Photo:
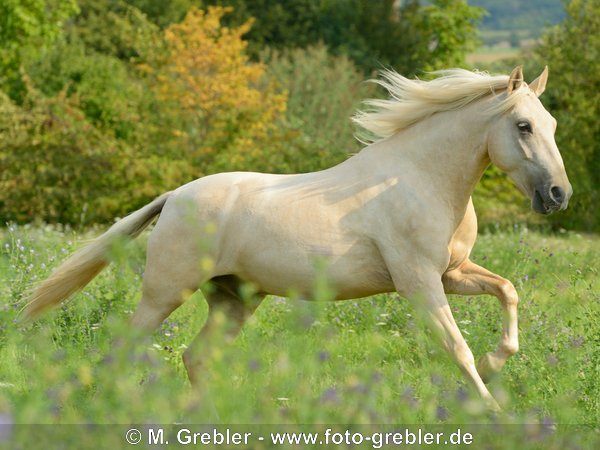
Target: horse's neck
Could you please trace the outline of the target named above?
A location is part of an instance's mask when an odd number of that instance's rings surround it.
[[[393,176],[394,169],[404,170],[407,166],[413,172],[412,176],[420,178],[425,189],[430,189],[439,198],[444,198],[451,207],[457,219],[461,219],[476,184],[489,164],[487,149],[487,130],[489,126],[489,118],[482,112],[483,102],[478,102],[460,110],[436,114],[393,136],[364,150],[375,153],[371,156],[385,163],[387,173]],[[397,177],[402,177],[403,173],[397,173]]]

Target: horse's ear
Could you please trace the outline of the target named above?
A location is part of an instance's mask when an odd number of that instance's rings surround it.
[[[538,78],[529,84],[530,89],[539,97],[544,91],[547,83],[548,77],[548,66],[546,65],[543,71]]]
[[[520,66],[515,67],[511,73],[509,77],[507,92],[509,94],[521,87],[524,82],[523,72],[521,64]]]

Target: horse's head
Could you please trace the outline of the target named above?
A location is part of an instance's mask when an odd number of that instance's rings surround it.
[[[528,85],[523,80],[523,73],[520,66],[513,70],[509,78],[506,96],[513,96],[514,105],[495,120],[490,130],[488,142],[488,151],[491,161],[508,175],[514,182],[521,192],[531,200],[532,210],[544,214],[566,209],[572,190],[554,136],[557,121],[544,108],[538,98],[544,91],[548,76],[547,66],[538,78]]]

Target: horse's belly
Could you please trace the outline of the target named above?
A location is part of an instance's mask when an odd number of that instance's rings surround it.
[[[394,291],[394,286],[390,275],[383,261],[378,253],[367,254],[363,251],[355,248],[340,256],[328,256],[314,252],[295,252],[279,248],[272,251],[266,250],[245,259],[240,265],[241,270],[236,274],[243,280],[253,283],[261,291],[265,293],[284,296],[295,294],[311,298],[318,286],[323,284],[318,280],[325,280],[326,285],[331,288],[335,299],[357,298],[384,292]]]

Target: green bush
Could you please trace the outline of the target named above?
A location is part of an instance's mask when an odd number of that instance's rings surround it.
[[[354,129],[350,118],[359,106],[361,100],[373,93],[373,86],[366,83],[362,74],[346,56],[332,56],[323,44],[306,50],[300,49],[262,55],[268,65],[268,76],[277,82],[288,93],[287,111],[278,124],[281,134],[275,144],[265,149],[265,157],[272,162],[266,169],[283,172],[304,172],[320,170],[339,163],[352,154],[360,150],[361,146],[354,137]]]
[[[14,99],[18,99],[23,93],[24,86],[19,75],[19,70],[26,61],[41,54],[53,44],[63,33],[64,23],[72,16],[78,12],[76,0],[11,0],[0,2],[0,86],[4,86],[6,92]]]
[[[163,182],[173,170],[161,168],[162,162],[159,157],[139,154],[134,147],[95,126],[84,114],[78,96],[69,96],[63,91],[52,97],[46,97],[30,86],[22,105],[17,105],[4,94],[0,94],[0,141],[2,145],[0,160],[3,169],[0,175],[0,208],[3,220],[26,222],[42,219],[83,225],[108,220],[116,214],[123,214],[166,188]],[[177,165],[177,161],[169,161],[170,169]]]

